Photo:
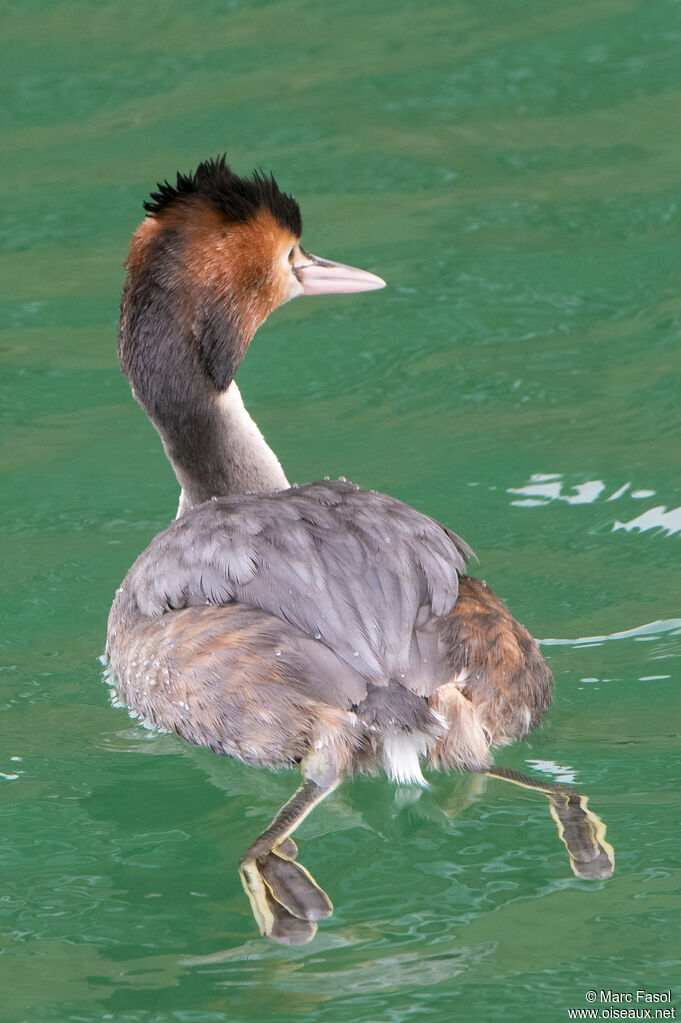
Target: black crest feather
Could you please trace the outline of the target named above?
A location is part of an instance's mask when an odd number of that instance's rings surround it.
[[[184,175],[178,172],[175,186],[166,181],[157,183],[158,191],[151,193],[150,200],[144,202],[143,207],[149,215],[156,216],[175,203],[186,203],[196,199],[210,201],[232,221],[243,222],[252,219],[260,209],[267,208],[282,227],[288,229],[298,238],[302,233],[302,220],[299,206],[294,197],[280,190],[273,176],[256,169],[251,177],[241,177],[232,172],[224,155],[202,162],[192,174]]]

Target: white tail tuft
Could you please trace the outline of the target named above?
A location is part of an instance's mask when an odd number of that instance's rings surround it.
[[[396,731],[383,734],[383,762],[385,770],[391,779],[401,784],[407,784],[414,783],[427,788],[427,783],[422,774],[420,766],[420,758],[424,756],[432,739],[423,733],[415,732]]]

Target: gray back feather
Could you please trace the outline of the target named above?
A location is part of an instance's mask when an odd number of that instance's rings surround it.
[[[270,494],[247,494],[211,500],[186,512],[155,538],[130,569],[120,595],[126,613],[152,619],[169,610],[205,604],[218,606],[233,602],[267,611],[329,649],[367,681],[381,685],[394,680],[425,696],[443,681],[434,619],[448,613],[456,602],[459,576],[472,552],[460,538],[423,514],[386,495],[365,492],[343,481],[324,481]]]

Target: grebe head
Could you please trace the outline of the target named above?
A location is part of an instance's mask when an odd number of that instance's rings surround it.
[[[236,176],[223,157],[202,162],[192,174],[178,174],[174,185],[162,182],[144,205],[147,216],[133,235],[126,267],[127,277],[122,298],[118,351],[121,365],[137,399],[158,429],[183,491],[182,505],[247,489],[281,489],[287,482],[280,465],[245,412],[233,379],[255,333],[272,310],[299,295],[358,292],[384,287],[384,281],[370,273],[310,255],[301,245],[302,219],[296,199],[280,190],[273,177],[257,171],[250,177]]]
[[[385,287],[385,282],[371,273],[312,255],[301,246],[302,222],[300,209],[294,197],[280,190],[273,176],[256,171],[251,177],[236,176],[223,157],[201,163],[193,174],[178,174],[175,186],[162,182],[144,205],[147,216],[133,236],[127,268],[132,275],[155,263],[159,279],[183,296],[184,316],[200,307],[220,305],[228,314],[232,328],[246,345],[272,310],[299,295],[361,292]]]

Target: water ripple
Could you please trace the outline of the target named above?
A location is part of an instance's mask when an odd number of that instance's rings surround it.
[[[615,640],[630,639],[642,641],[647,641],[666,633],[673,635],[681,635],[681,618],[673,618],[669,619],[662,619],[627,630],[614,632],[607,635],[601,635],[581,637],[574,639],[566,639],[546,638],[537,641],[544,646],[598,646],[609,640]]]

